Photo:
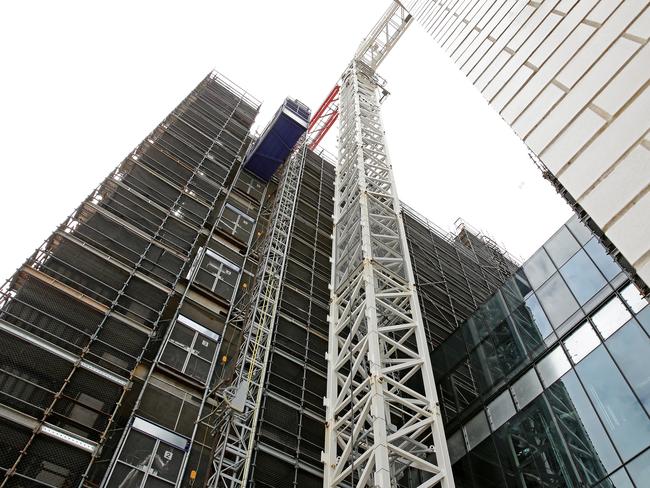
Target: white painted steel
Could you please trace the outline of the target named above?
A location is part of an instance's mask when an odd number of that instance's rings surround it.
[[[454,485],[438,401],[401,214],[401,210],[385,141],[378,96],[379,81],[373,68],[356,58],[342,76],[340,98],[339,162],[336,170],[331,304],[328,358],[328,373],[324,483],[324,487],[354,486],[393,487],[395,481],[408,475],[411,486],[452,488]]]
[[[223,400],[214,414],[217,419],[215,430],[217,438],[212,458],[213,472],[206,485],[216,488],[239,488],[247,485],[258,419],[280,291],[285,269],[285,260],[288,250],[289,238],[293,224],[299,184],[304,166],[307,148],[304,136],[285,164],[286,168],[278,189],[266,239],[262,247],[260,264],[251,295],[251,301],[242,330],[243,340],[238,354],[233,382],[223,391]]]

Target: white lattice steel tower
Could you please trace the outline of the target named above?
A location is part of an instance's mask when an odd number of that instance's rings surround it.
[[[372,486],[389,488],[406,475],[412,486],[449,488],[454,486],[434,381],[397,194],[380,114],[380,93],[383,83],[375,74],[376,67],[397,40],[379,43],[370,34],[341,78],[339,101],[339,161],[336,174],[329,341],[325,464],[325,486]],[[372,33],[386,33],[385,25],[399,26],[394,35],[397,39],[408,25],[410,17],[395,3]]]

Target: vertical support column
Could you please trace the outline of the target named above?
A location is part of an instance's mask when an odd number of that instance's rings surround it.
[[[295,207],[307,149],[306,139],[303,137],[289,157],[283,177],[278,190],[266,240],[262,248],[260,264],[251,295],[251,301],[242,331],[243,337],[235,369],[234,380],[223,392],[224,399],[214,413],[217,420],[215,427],[216,442],[213,452],[212,466],[213,472],[206,485],[212,488],[241,488],[247,486],[249,472],[263,390],[263,384],[266,373],[281,284],[283,279],[290,235],[294,219]]]
[[[386,146],[377,93],[378,83],[372,69],[357,59],[345,72],[341,81],[339,159],[336,176],[332,277],[328,363],[326,446],[323,458],[325,465],[325,487],[352,486],[392,487],[394,481],[407,475],[412,486],[454,488],[430,359],[417,298],[400,207]]]

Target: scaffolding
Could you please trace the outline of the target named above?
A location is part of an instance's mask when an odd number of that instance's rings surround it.
[[[220,213],[228,187],[238,169],[237,163],[250,140],[248,133],[260,103],[220,74],[212,72],[87,198],[4,285],[0,302],[0,335],[5,345],[0,360],[0,441],[2,486],[29,483],[31,487],[65,484],[96,486],[105,476],[112,447],[120,444],[121,434],[134,420],[133,400],[142,386],[142,371],[151,368],[150,360],[167,344],[162,340],[178,310],[179,287]]]

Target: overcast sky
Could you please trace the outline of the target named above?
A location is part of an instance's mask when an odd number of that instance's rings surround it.
[[[337,80],[356,47],[388,5],[387,1],[368,0],[290,1],[145,1],[77,2],[63,1],[2,2],[0,9],[0,42],[3,47],[0,82],[0,131],[1,145],[0,202],[3,238],[0,259],[0,275],[7,278],[104,177],[138,144],[213,67],[264,101],[257,123],[263,126],[287,95],[296,97],[316,109]],[[519,257],[528,258],[570,215],[568,208],[527,157],[525,147],[418,25],[413,24],[380,69],[391,93],[384,105],[383,116],[400,198],[440,226],[451,231],[458,216],[488,233]]]

